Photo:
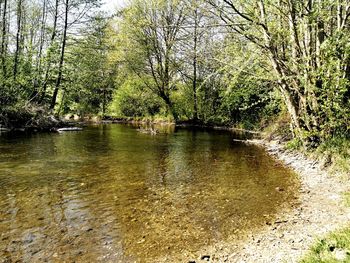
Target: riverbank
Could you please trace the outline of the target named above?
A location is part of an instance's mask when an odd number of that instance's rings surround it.
[[[205,129],[222,130],[251,135],[249,138],[261,138],[262,133],[258,131],[254,131],[241,128],[234,127],[230,125],[226,125],[214,123],[205,123],[199,120],[195,121],[191,120],[175,122],[172,118],[167,118],[120,117],[111,117],[107,116],[103,118],[96,116],[87,116],[83,117],[73,114],[68,114],[65,116],[56,117],[49,114],[43,109],[34,108],[36,109],[26,110],[26,114],[22,114],[24,117],[14,116],[0,119],[0,132],[22,132],[55,131],[61,127],[84,126],[90,124],[125,124],[149,126],[156,125],[164,126],[166,125],[187,128],[196,128]]]
[[[188,128],[212,129],[215,130],[222,130],[240,133],[244,133],[252,135],[259,138],[263,136],[263,133],[259,131],[247,130],[248,129],[239,128],[228,125],[220,125],[212,123],[206,123],[199,121],[182,121],[174,122],[173,120],[169,120],[159,119],[157,120],[137,118],[108,118],[100,120],[92,120],[92,122],[97,123],[105,124],[118,123],[124,124],[143,125],[173,125],[177,127]]]
[[[337,175],[331,175],[323,168],[321,164],[307,158],[301,154],[293,151],[286,150],[283,144],[280,144],[275,141],[252,140],[246,142],[266,148],[268,153],[284,164],[296,171],[300,179],[301,185],[298,203],[291,211],[285,211],[279,215],[279,219],[274,222],[266,222],[266,227],[261,231],[257,233],[247,233],[248,238],[239,245],[232,254],[226,253],[217,255],[218,262],[226,261],[227,262],[296,262],[300,261],[317,239],[321,238],[330,232],[345,226],[348,222],[350,218],[350,208],[346,206],[344,199],[344,195],[350,188],[344,177]],[[334,257],[345,254],[335,249]]]
[[[13,108],[0,111],[0,132],[47,132],[54,131],[59,128],[63,127],[67,125],[67,123],[56,116],[46,107],[42,107],[30,105],[24,106],[21,108]]]

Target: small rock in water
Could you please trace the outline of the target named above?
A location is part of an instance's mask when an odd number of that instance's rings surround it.
[[[284,189],[280,187],[276,187],[275,190],[280,192],[284,191]]]
[[[210,256],[208,255],[203,255],[201,258],[201,260],[209,261],[210,260]]]

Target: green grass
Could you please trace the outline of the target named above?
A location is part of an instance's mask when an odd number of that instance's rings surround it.
[[[297,138],[295,138],[293,139],[289,141],[288,141],[286,145],[287,149],[292,150],[300,150],[302,148],[303,144],[301,140]]]
[[[333,232],[323,239],[319,240],[310,250],[308,254],[301,261],[301,263],[329,263],[350,262],[350,227]]]

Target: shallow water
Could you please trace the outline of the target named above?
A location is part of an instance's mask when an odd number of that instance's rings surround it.
[[[206,253],[205,248],[219,242],[235,242],[248,229],[256,228],[256,231],[293,202],[298,183],[294,174],[271,158],[260,147],[250,146],[234,141],[235,135],[229,132],[182,129],[166,126],[162,128],[162,133],[155,135],[140,133],[135,127],[115,124],[86,127],[83,132],[70,132],[59,134],[16,135],[10,134],[0,136],[0,258],[5,262],[74,262],[186,262]]]

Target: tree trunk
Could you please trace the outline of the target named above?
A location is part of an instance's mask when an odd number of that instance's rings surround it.
[[[44,80],[42,90],[39,101],[39,103],[40,105],[45,97],[47,88],[47,84],[49,76],[51,64],[51,54],[49,51],[47,61],[48,61],[47,68],[46,68]],[[55,3],[55,11],[54,16],[52,33],[50,41],[50,47],[52,47],[54,43],[55,38],[57,33],[57,26],[58,12],[58,8],[59,0],[56,0]]]
[[[22,0],[18,0],[17,13],[17,24],[16,43],[16,47],[14,61],[14,67],[13,76],[14,80],[16,80],[18,69],[19,58],[20,52],[21,29],[22,15]]]
[[[44,34],[46,22],[46,0],[43,0],[42,15],[41,26],[40,33],[39,50],[36,63],[36,72],[35,77],[33,80],[33,86],[34,88],[33,93],[30,98],[30,100],[32,100],[36,98],[39,94],[39,80],[41,75],[42,69],[42,55],[43,51],[44,39],[45,34]]]
[[[65,52],[66,43],[67,37],[68,21],[69,1],[70,0],[66,0],[65,3],[65,14],[64,27],[62,44],[61,51],[60,60],[59,65],[58,74],[54,91],[51,102],[50,109],[54,109],[55,105],[56,105],[57,97],[59,89],[62,79],[63,68]]]
[[[178,121],[178,117],[175,110],[174,106],[168,95],[167,95],[163,93],[158,95],[160,95],[160,96],[163,100],[167,106],[175,121],[176,122]]]
[[[195,11],[194,24],[194,44],[193,49],[194,47],[193,68],[193,84],[192,82],[193,90],[193,100],[194,106],[193,104],[194,109],[193,116],[193,120],[196,121],[198,120],[198,116],[197,97],[197,54],[198,30],[198,10],[196,7]]]
[[[260,18],[263,25],[263,30],[264,34],[265,44],[268,48],[270,55],[270,60],[272,65],[279,77],[278,83],[288,110],[288,112],[291,118],[293,126],[299,136],[301,133],[301,126],[298,109],[298,105],[294,101],[292,92],[286,80],[286,75],[282,67],[279,62],[278,55],[276,52],[277,49],[271,39],[272,39],[267,24],[266,13],[264,4],[263,0],[259,1],[260,14]]]
[[[7,0],[4,0],[3,14],[2,21],[2,30],[1,49],[1,55],[2,69],[2,73],[5,80],[6,77],[6,46],[5,41],[6,43],[6,28],[7,20],[6,22],[7,4]]]

